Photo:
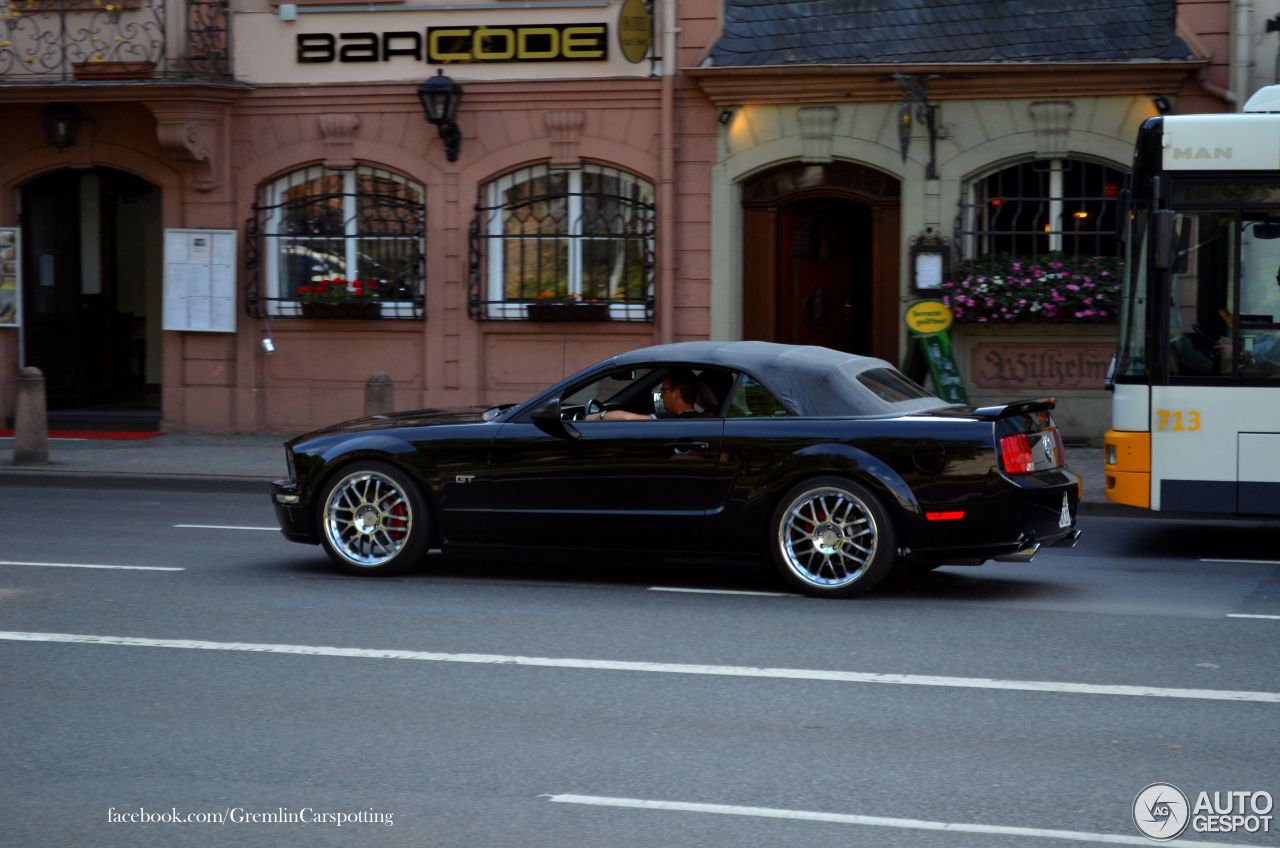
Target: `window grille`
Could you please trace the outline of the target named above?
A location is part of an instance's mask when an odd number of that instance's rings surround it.
[[[1004,255],[1036,260],[1049,254],[1061,254],[1072,257],[1115,257],[1120,254],[1116,233],[1117,200],[1125,174],[1105,165],[1078,159],[1056,159],[1020,163],[973,181],[962,199],[957,234],[963,260],[973,260]]]
[[[587,162],[570,170],[539,165],[522,168],[484,185],[471,228],[471,316],[478,320],[600,320],[653,321],[653,300],[655,210],[653,184],[623,171]]]
[[[291,173],[263,187],[247,226],[250,288],[247,300],[250,315],[277,317],[377,318],[422,319],[425,313],[423,295],[425,223],[425,190],[420,184],[392,172],[368,166],[343,171],[313,165]]]

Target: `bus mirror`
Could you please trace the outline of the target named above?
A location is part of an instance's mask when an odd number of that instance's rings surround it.
[[[1115,217],[1115,236],[1118,243],[1123,244],[1127,241],[1129,225],[1129,210],[1130,190],[1126,188],[1120,191],[1117,198]]]
[[[1175,264],[1176,236],[1175,231],[1177,216],[1173,210],[1158,210],[1153,213],[1153,263],[1156,268],[1162,270],[1171,270]]]
[[[1280,222],[1268,221],[1257,223],[1252,230],[1255,238],[1263,240],[1271,240],[1280,238]]]
[[[1105,391],[1114,393],[1115,389],[1115,377],[1117,365],[1117,355],[1113,354],[1109,363],[1105,378],[1104,387]]]

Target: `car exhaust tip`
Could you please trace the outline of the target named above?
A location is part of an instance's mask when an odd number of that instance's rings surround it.
[[[1061,539],[1053,543],[1054,547],[1074,548],[1083,532],[1079,529],[1073,529],[1070,533]]]
[[[1023,563],[1032,561],[1039,551],[1041,546],[1040,543],[1033,543],[1012,553],[999,556],[992,558],[996,561],[1001,562],[1012,562]]]

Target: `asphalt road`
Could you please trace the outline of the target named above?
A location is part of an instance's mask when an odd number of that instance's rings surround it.
[[[612,564],[601,557],[558,565],[430,560],[421,573],[394,579],[356,579],[335,574],[319,549],[289,544],[276,533],[266,496],[0,487],[0,846],[410,845],[450,847],[884,846],[890,848],[1143,844],[1130,810],[1146,785],[1167,781],[1187,793],[1280,790],[1280,530],[1275,525],[1086,517],[1080,547],[1043,553],[1034,563],[946,569],[896,582],[866,600],[820,601],[785,594],[767,570],[713,565]],[[1280,845],[1280,819],[1267,834],[1186,834],[1171,844]]]

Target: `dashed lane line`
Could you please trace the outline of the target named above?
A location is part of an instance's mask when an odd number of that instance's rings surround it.
[[[769,597],[788,597],[798,598],[802,596],[789,593],[761,591],[693,588],[654,586],[649,587],[649,591],[677,593],[728,595],[735,595]]]
[[[0,561],[0,566],[42,567],[55,568],[67,568],[113,570],[159,571],[164,572],[177,572],[186,570],[181,567],[138,566],[101,564],[39,562],[29,561]]]
[[[0,631],[0,641],[78,644],[320,656],[570,669],[844,683],[869,683],[1059,694],[1096,695],[1267,703],[1280,704],[1280,692],[1195,689],[918,675],[809,669],[667,663],[526,656],[331,647],[327,646],[165,639],[82,634]]]
[[[280,527],[250,526],[222,525],[194,524],[176,524],[172,527],[182,529],[206,529],[229,530],[262,531],[270,531],[279,532]]]

